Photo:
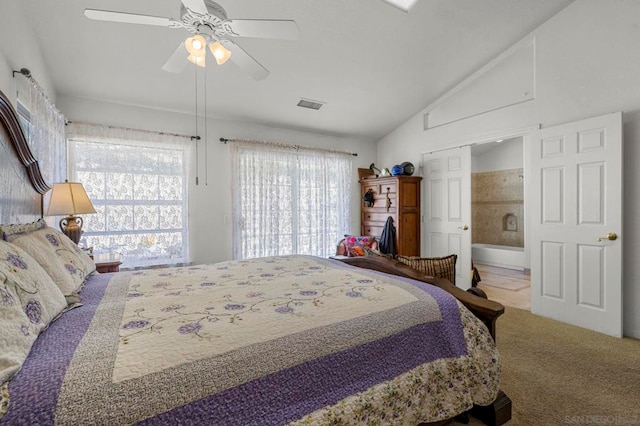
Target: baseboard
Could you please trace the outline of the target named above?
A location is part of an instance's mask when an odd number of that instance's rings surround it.
[[[628,337],[634,338],[636,339],[640,339],[640,329],[630,328],[624,328],[623,331],[623,336]]]

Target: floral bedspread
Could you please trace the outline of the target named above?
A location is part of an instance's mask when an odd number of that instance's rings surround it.
[[[451,296],[434,286],[351,267],[338,262],[306,256],[285,256],[198,266],[101,275],[88,283],[82,293],[85,305],[67,313],[39,338],[26,364],[9,386],[9,411],[0,423],[55,419],[55,424],[171,424],[180,423],[225,425],[336,424],[413,424],[449,418],[470,408],[473,403],[488,404],[497,396],[500,368],[498,355],[487,329]]]

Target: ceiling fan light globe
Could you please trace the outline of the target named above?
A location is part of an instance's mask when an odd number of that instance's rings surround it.
[[[232,52],[223,46],[220,42],[216,41],[217,42],[211,43],[209,47],[218,65],[224,64],[231,56]]]
[[[187,58],[189,61],[201,67],[205,67],[205,56],[201,56],[189,55]]]
[[[205,38],[201,35],[197,34],[197,35],[190,37],[185,40],[185,46],[188,52],[192,55],[198,57],[204,57],[206,54],[206,42]]]

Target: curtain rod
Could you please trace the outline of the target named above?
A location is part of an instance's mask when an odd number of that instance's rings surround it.
[[[115,129],[143,133],[165,135],[185,138],[193,140],[199,140],[202,138],[199,136],[195,136],[168,132],[154,131],[124,127],[109,125],[104,125],[92,123],[80,122],[76,124],[85,125],[100,126],[105,127],[111,129]],[[65,125],[74,124],[74,122],[70,120],[65,120]]]
[[[314,150],[335,153],[343,154],[347,154],[353,156],[358,156],[358,154],[345,151],[333,150],[320,148],[299,146],[300,145],[286,144],[272,142],[260,141],[253,140],[235,139],[229,139],[221,137],[219,141],[225,144],[228,142],[245,142],[258,143],[267,145],[282,146],[288,146],[297,149],[301,148]]]

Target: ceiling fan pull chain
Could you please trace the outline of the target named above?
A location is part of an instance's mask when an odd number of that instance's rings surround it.
[[[197,74],[197,70],[198,66],[194,63],[194,69],[195,91],[195,123],[196,145],[196,174],[195,181],[196,185],[199,185],[199,140],[200,138],[198,132],[198,89]]]
[[[208,186],[208,150],[207,143],[208,139],[207,130],[207,85],[206,68],[204,71],[204,133],[205,165],[205,186]]]

